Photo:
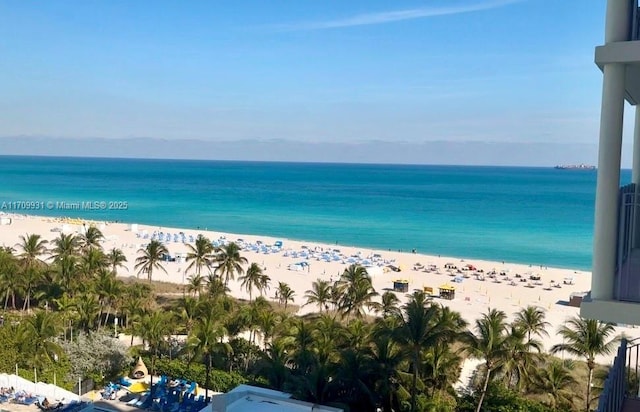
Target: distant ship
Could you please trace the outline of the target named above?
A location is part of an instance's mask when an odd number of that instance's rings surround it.
[[[568,170],[595,170],[597,166],[591,165],[582,164],[578,164],[576,165],[559,165],[555,166],[555,169]]]

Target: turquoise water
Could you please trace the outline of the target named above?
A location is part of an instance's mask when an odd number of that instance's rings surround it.
[[[35,211],[21,210],[17,212],[54,216],[69,216],[177,227],[208,229],[242,234],[253,234],[385,249],[417,250],[424,253],[582,269],[589,269],[591,264],[592,233],[596,175],[595,171],[576,171],[539,168],[327,164],[77,158],[19,157],[0,157],[0,203],[8,213],[6,202],[27,201],[42,202],[43,208]],[[46,203],[66,202],[126,202],[127,210],[62,210]],[[622,181],[630,181],[630,171],[623,171]]]

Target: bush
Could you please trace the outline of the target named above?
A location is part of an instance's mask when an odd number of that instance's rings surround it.
[[[68,378],[73,382],[77,382],[79,378],[84,379],[88,377],[92,378],[96,383],[102,384],[106,380],[112,380],[121,375],[129,360],[126,347],[119,340],[104,334],[95,332],[88,334],[80,334],[74,342],[64,342],[62,346],[66,353],[71,363],[71,370]]]
[[[552,412],[555,410],[543,404],[527,399],[508,389],[501,384],[496,382],[490,382],[482,407],[482,411],[487,412]],[[466,394],[458,401],[458,412],[474,412],[478,400],[476,395]]]
[[[178,359],[171,360],[167,359],[157,359],[155,363],[156,374],[165,375],[171,377],[184,379],[197,382],[201,387],[205,388],[206,376],[206,369],[204,365],[197,363],[190,364]],[[212,369],[210,373],[209,385],[209,389],[218,392],[227,392],[240,384],[247,383],[247,379],[243,376],[234,372],[230,373],[215,369]],[[146,359],[145,363],[150,364],[150,360]]]

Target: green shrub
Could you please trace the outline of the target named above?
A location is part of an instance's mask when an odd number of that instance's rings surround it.
[[[190,364],[178,359],[171,360],[167,359],[157,359],[155,365],[156,373],[160,375],[164,375],[175,378],[179,378],[197,382],[201,387],[205,388],[206,376],[206,369],[204,365],[197,363]],[[244,376],[234,372],[231,373],[215,369],[212,369],[210,373],[209,385],[209,389],[218,392],[227,392],[235,387],[248,381]],[[150,360],[145,360],[145,364],[150,364]]]

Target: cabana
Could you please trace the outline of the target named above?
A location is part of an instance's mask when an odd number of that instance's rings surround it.
[[[134,368],[131,373],[131,377],[135,379],[140,379],[145,378],[148,374],[148,370],[141,357],[139,357],[137,362]]]
[[[408,280],[394,280],[393,287],[394,291],[399,292],[407,293],[409,288],[409,284]]]
[[[424,293],[430,296],[432,296],[434,293],[433,287],[429,286],[423,286],[423,289]]]
[[[439,286],[439,294],[440,298],[449,300],[453,300],[455,297],[455,287],[451,285],[446,284]]]

